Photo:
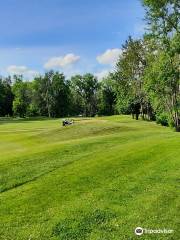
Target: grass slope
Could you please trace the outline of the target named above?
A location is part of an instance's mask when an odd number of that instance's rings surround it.
[[[153,123],[132,120],[127,116],[114,116],[105,118],[83,119],[77,119],[75,125],[61,128],[59,120],[48,120],[24,121],[20,120],[0,121],[0,240],[15,240],[93,240],[134,239],[138,238],[134,233],[135,226],[152,229],[165,228],[174,230],[174,234],[146,234],[139,238],[144,239],[179,239],[178,226],[179,188],[180,146],[180,135],[167,128],[159,126]]]

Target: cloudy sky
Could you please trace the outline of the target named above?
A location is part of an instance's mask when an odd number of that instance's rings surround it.
[[[143,22],[144,12],[139,0],[71,0],[0,0],[0,74],[4,76],[10,74],[23,74],[30,79],[35,75],[39,73],[43,73],[50,69],[58,70],[64,72],[68,77],[74,74],[87,72],[91,72],[95,74],[100,78],[106,75],[109,70],[113,69],[115,63],[121,51],[121,46],[129,35],[138,38],[143,34],[144,23]]]

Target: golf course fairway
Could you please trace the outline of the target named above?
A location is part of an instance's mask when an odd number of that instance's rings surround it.
[[[167,239],[180,240],[178,221],[180,209],[179,189],[180,179],[180,134],[169,128],[160,126],[153,122],[134,120],[129,116],[111,116],[113,117],[81,118],[75,118],[75,123],[70,126],[63,127],[60,119],[31,119],[27,120],[5,119],[0,119],[0,240],[96,240]],[[136,236],[134,231],[137,226],[148,229],[172,229],[173,233],[163,234],[144,234],[140,236]]]

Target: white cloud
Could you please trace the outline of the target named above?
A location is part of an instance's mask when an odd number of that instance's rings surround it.
[[[114,65],[117,61],[119,57],[122,53],[122,50],[117,48],[113,48],[115,49],[108,49],[102,54],[97,56],[97,58],[96,58],[99,63],[101,64]]]
[[[12,65],[8,66],[6,70],[8,74],[13,75],[13,74],[22,75],[29,78],[33,77],[39,74],[37,71],[29,69],[28,67],[24,66],[23,66]]]
[[[78,60],[79,62],[80,56],[75,55],[71,53],[68,54],[64,56],[57,57],[53,57],[51,58],[44,64],[44,68],[48,69],[57,67],[58,68],[63,68],[71,65],[77,62]]]
[[[105,69],[99,72],[95,73],[95,75],[98,79],[100,82],[103,78],[107,77],[110,72],[109,70]]]

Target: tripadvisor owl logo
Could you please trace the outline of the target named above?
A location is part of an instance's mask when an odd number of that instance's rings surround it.
[[[136,227],[135,232],[135,234],[140,236],[141,235],[143,234],[143,228],[139,227]]]

